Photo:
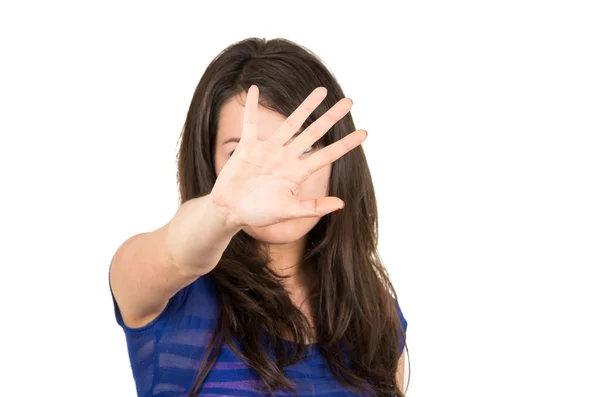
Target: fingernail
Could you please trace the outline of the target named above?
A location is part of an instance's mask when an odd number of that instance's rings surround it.
[[[364,129],[366,136],[368,136],[368,132],[369,131],[365,130]]]
[[[351,98],[347,98],[351,101],[351,102],[353,106],[353,100]]]

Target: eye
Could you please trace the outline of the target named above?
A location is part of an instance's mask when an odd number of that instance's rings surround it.
[[[313,151],[314,151],[315,147],[315,145],[312,146],[306,150],[303,154],[307,154]]]
[[[303,153],[303,154],[307,154],[315,150],[315,145],[313,145],[304,152]],[[229,153],[229,157],[231,157],[235,151],[236,150],[234,150]]]

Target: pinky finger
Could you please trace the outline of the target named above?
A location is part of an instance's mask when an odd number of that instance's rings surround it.
[[[240,140],[251,140],[256,138],[257,123],[258,115],[258,104],[259,90],[256,85],[252,85],[248,90],[246,98],[243,121],[243,125],[242,132]]]

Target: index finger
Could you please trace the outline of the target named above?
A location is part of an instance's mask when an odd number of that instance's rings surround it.
[[[368,134],[366,130],[358,130],[331,144],[319,150],[302,161],[306,162],[308,169],[308,173],[309,175],[315,172],[338,159],[351,150],[359,146],[366,138]]]

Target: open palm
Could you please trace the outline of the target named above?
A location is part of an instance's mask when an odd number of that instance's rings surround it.
[[[336,197],[328,197],[306,200],[300,200],[296,197],[300,184],[315,172],[336,160],[363,142],[367,135],[365,130],[355,131],[342,139],[319,150],[306,158],[301,158],[303,153],[322,137],[335,123],[347,114],[352,106],[352,101],[347,98],[342,99],[301,133],[293,141],[289,142],[305,121],[324,99],[327,93],[324,87],[317,87],[293,113],[289,116],[273,134],[264,140],[258,140],[257,135],[258,103],[259,89],[254,85],[249,88],[245,106],[242,134],[236,149],[219,174],[211,193],[217,205],[225,209],[234,223],[241,226],[266,226],[290,219],[321,216],[341,208],[344,204],[342,200]]]

